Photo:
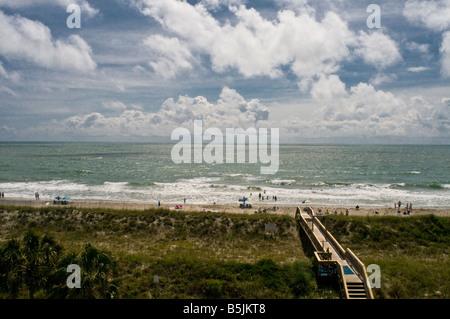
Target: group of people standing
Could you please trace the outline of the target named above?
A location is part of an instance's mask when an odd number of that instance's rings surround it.
[[[261,193],[260,192],[258,196],[260,201],[262,201],[260,200],[264,201],[264,199],[269,200],[269,196],[264,194],[266,194],[266,192],[264,189],[263,194]],[[272,200],[277,201],[277,196],[275,195],[276,196],[272,196]],[[251,197],[251,194],[250,195]]]
[[[394,203],[394,208],[402,209],[401,208],[402,204],[401,201],[398,201],[398,203]],[[408,209],[412,209],[412,203],[406,203],[406,207],[404,208]]]
[[[410,214],[412,210],[412,203],[406,203],[405,210],[405,214]],[[396,212],[401,213],[401,209],[402,205],[401,201],[399,199],[398,203],[394,203],[394,208],[398,210],[398,211]]]

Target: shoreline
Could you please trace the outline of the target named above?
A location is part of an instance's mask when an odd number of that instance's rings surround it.
[[[182,204],[182,209],[176,209],[176,204],[170,203],[162,203],[158,208],[158,203],[152,202],[117,201],[105,200],[71,200],[68,205],[54,205],[53,201],[16,198],[1,198],[0,205],[8,206],[41,207],[66,207],[94,209],[136,210],[142,210],[162,208],[176,211],[195,212],[218,212],[240,214],[255,214],[255,211],[262,211],[265,209],[267,213],[281,215],[295,216],[296,208],[299,207],[304,208],[305,204],[296,205],[271,202],[266,203],[257,201],[252,204],[252,208],[240,209],[238,203],[234,204],[202,204],[190,203]],[[350,216],[405,216],[429,215],[431,214],[442,217],[450,217],[450,207],[421,207],[413,208],[410,215],[403,215],[404,207],[402,207],[400,215],[394,207],[366,206],[358,208],[339,205],[318,205],[310,204],[317,214],[321,209],[323,215],[326,215],[327,209],[329,215],[333,215],[335,212],[339,215],[345,215],[347,209]],[[276,207],[275,211],[272,207]]]

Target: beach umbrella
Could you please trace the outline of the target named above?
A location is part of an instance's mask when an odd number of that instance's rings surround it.
[[[310,201],[309,200],[305,200],[301,203],[310,203]]]
[[[58,196],[54,198],[57,200],[60,200],[61,198],[62,197]]]
[[[61,199],[65,200],[69,200],[71,198],[69,197],[64,197]]]

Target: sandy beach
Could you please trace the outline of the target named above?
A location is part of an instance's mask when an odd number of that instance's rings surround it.
[[[256,201],[252,203],[252,208],[241,209],[238,204],[194,204],[184,203],[177,204],[183,208],[176,208],[176,204],[169,204],[161,203],[159,207],[170,209],[176,211],[208,211],[212,213],[216,212],[220,212],[240,214],[255,214],[255,212],[295,216],[296,206],[283,204],[278,202],[268,202]],[[43,207],[54,206],[81,208],[94,208],[107,209],[130,210],[142,210],[158,208],[158,203],[154,202],[138,202],[83,200],[71,200],[68,205],[54,205],[53,201],[39,200],[34,200],[15,198],[4,198],[0,200],[0,205],[11,206]],[[314,209],[316,213],[346,215],[347,209],[350,216],[400,216],[405,217],[417,215],[427,215],[431,214],[443,217],[450,217],[450,208],[436,207],[413,207],[410,215],[405,215],[403,206],[400,213],[393,207],[361,207],[357,210],[356,207],[330,206],[308,205]],[[306,204],[298,204],[302,209]]]

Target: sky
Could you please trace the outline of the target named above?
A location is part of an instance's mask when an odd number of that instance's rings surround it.
[[[361,0],[271,0],[198,0],[194,1],[168,0],[0,0],[0,141],[108,141],[159,142],[170,141],[172,132],[180,127],[192,130],[194,119],[203,119],[203,128],[279,128],[280,143],[351,143],[450,144],[450,0],[365,1]],[[80,7],[80,28],[70,28],[67,21],[75,22],[72,10],[67,10],[72,3]],[[380,12],[371,8],[371,4],[377,5]]]

